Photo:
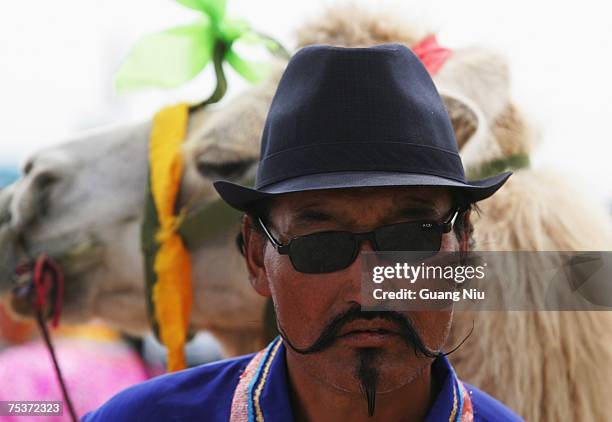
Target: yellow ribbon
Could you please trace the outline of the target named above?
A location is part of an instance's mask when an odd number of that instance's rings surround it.
[[[183,172],[183,163],[180,147],[186,135],[189,110],[185,103],[161,109],[154,117],[149,149],[150,175],[151,190],[158,216],[160,229],[156,234],[156,239],[160,246],[155,258],[154,269],[157,279],[153,289],[153,301],[155,305],[155,317],[159,325],[160,339],[168,350],[168,364],[167,368],[169,372],[180,370],[186,368],[184,351],[192,304],[192,294],[191,281],[192,269],[190,255],[177,231],[184,214],[175,215],[176,202]]]

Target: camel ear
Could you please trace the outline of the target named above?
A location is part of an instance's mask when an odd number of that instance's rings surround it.
[[[475,169],[480,167],[483,163],[503,156],[503,152],[490,127],[487,123],[484,113],[474,102],[459,93],[451,91],[440,86],[438,89],[447,109],[453,128],[458,145],[459,153],[461,157],[466,173],[470,173]]]
[[[443,100],[453,127],[459,150],[476,134],[482,119],[474,108],[468,103],[456,96],[449,93],[446,94],[440,93]]]
[[[446,90],[457,93],[473,103],[481,110],[486,120],[486,125],[491,125],[498,116],[507,108],[510,101],[510,77],[507,62],[502,56],[488,50],[479,48],[455,49],[449,59],[434,77],[436,85],[441,90]]]

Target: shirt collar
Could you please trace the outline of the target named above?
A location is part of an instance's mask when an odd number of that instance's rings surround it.
[[[265,420],[274,420],[293,421],[291,405],[289,394],[289,384],[286,361],[286,349],[284,344],[280,339],[276,339],[271,345],[270,366],[260,399],[261,409]],[[459,421],[463,412],[464,400],[462,385],[448,359],[442,355],[435,359],[432,368],[432,375],[441,387],[426,417],[426,421]],[[274,348],[275,343],[278,347]]]

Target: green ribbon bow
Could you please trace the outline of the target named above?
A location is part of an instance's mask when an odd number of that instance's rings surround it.
[[[181,4],[202,13],[200,18],[192,24],[176,27],[143,37],[133,48],[117,73],[115,84],[118,91],[148,87],[172,88],[191,80],[203,70],[212,59],[218,83],[215,90],[206,103],[216,102],[223,96],[227,88],[223,68],[224,60],[239,74],[250,82],[257,82],[266,76],[269,67],[265,63],[247,61],[240,57],[234,49],[234,43],[239,41],[263,46],[274,55],[288,57],[288,53],[279,42],[254,30],[243,20],[227,18],[225,12],[226,0],[175,0]]]

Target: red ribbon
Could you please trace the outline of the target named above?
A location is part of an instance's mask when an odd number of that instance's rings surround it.
[[[452,54],[452,50],[439,45],[435,35],[431,35],[426,37],[417,44],[411,48],[422,62],[430,74],[432,76],[436,74]]]

